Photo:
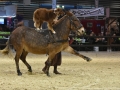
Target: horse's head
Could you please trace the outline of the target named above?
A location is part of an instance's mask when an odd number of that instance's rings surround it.
[[[117,19],[110,25],[112,26],[110,26],[112,31],[116,33],[120,32],[119,31],[119,25]]]
[[[117,20],[117,18],[113,18],[115,17],[106,19],[107,29],[110,33],[111,31],[111,34],[118,33],[119,33],[119,24]]]
[[[79,19],[72,13],[70,12],[65,13],[69,16],[70,24],[70,29],[76,33],[78,35],[84,35],[85,34],[85,30]]]

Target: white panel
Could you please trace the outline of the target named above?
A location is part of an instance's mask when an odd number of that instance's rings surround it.
[[[4,6],[4,8],[6,11],[6,15],[9,16],[16,16],[16,14],[17,6],[15,5],[11,5],[7,6]]]
[[[15,5],[7,5],[9,6],[0,7],[4,9],[0,9],[0,17],[15,17],[16,15],[17,6]]]

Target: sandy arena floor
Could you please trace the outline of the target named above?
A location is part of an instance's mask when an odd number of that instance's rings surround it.
[[[55,75],[53,72],[53,67],[50,68],[50,73],[51,77],[47,77],[42,71],[41,69],[43,68],[45,60],[47,59],[47,56],[45,55],[37,55],[29,53],[28,57],[27,55],[27,60],[32,67],[33,71],[33,74],[31,75],[28,74],[26,66],[20,61],[20,66],[21,72],[24,74],[21,76],[17,76],[15,64],[14,60],[8,57],[1,54],[0,55],[0,90],[120,90],[120,52],[80,52],[80,53],[89,57],[93,59],[92,60],[91,62],[87,62],[85,61],[81,58],[77,56],[63,52],[62,53],[63,57],[62,58],[62,65],[58,67],[58,71],[62,73],[61,75]]]

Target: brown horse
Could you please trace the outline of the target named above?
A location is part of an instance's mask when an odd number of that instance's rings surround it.
[[[48,54],[48,59],[49,59],[47,63],[47,68],[45,72],[49,77],[49,70],[50,64],[52,61],[52,60],[57,53],[61,51],[65,51],[75,55],[79,56],[87,61],[88,61],[92,60],[90,58],[80,54],[71,47],[70,48],[68,38],[70,31],[75,31],[77,35],[82,35],[86,32],[84,32],[84,28],[77,17],[72,14],[73,13],[67,12],[65,16],[60,19],[53,28],[58,33],[54,34],[53,34],[49,31],[51,30],[42,30],[42,32],[39,32],[37,31],[33,28],[22,26],[15,29],[10,36],[9,40],[8,40],[6,48],[1,51],[4,54],[8,54],[10,49],[9,49],[11,44],[12,45],[16,51],[15,60],[17,72],[18,75],[22,75],[22,74],[19,68],[19,57],[27,67],[29,72],[33,72],[32,71],[31,67],[26,60],[26,57],[29,52],[36,54]]]
[[[110,36],[113,36],[115,34],[119,33],[119,26],[118,19],[115,17],[110,17],[106,19],[106,20],[107,34]],[[113,38],[111,37],[109,39],[108,37],[107,44],[109,45],[113,42]],[[111,51],[111,47],[108,47],[108,50]]]

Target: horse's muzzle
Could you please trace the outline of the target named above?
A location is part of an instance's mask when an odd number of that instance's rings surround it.
[[[84,27],[82,27],[78,30],[77,35],[81,36],[79,35],[84,35],[85,34],[85,30]]]

